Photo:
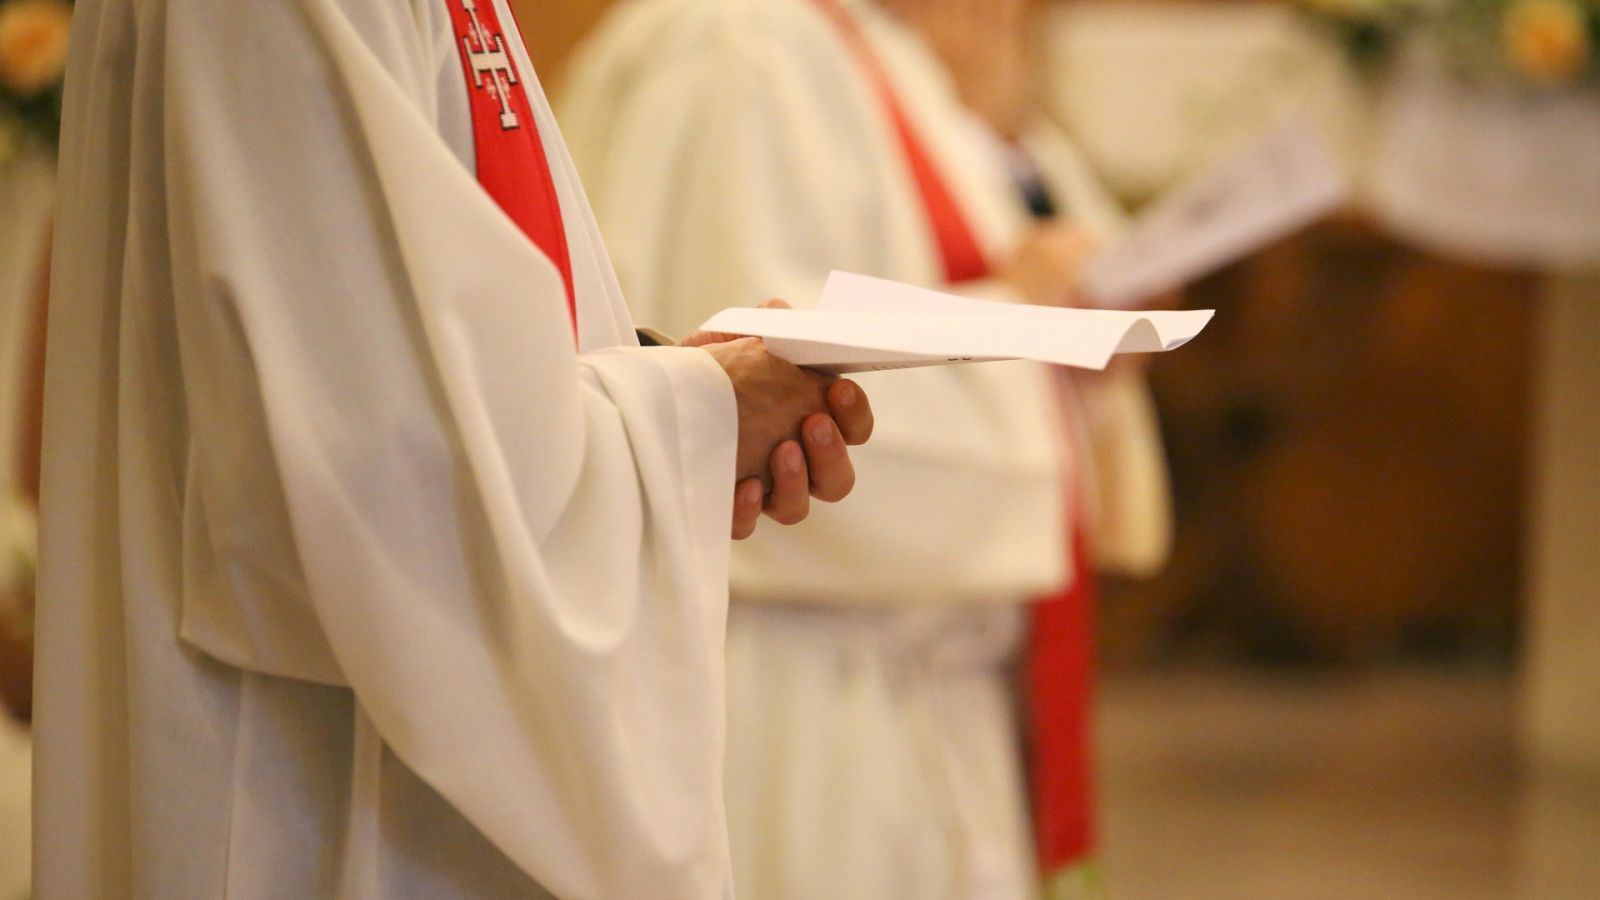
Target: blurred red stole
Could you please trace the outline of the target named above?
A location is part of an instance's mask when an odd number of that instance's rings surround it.
[[[1029,751],[1035,841],[1040,867],[1047,885],[1086,862],[1093,849],[1093,807],[1090,771],[1090,720],[1092,681],[1092,610],[1094,586],[1082,515],[1081,491],[1074,481],[1068,506],[1073,512],[1067,549],[1075,577],[1057,593],[1033,604],[1028,665]],[[947,282],[953,285],[990,277],[993,273],[968,222],[909,119],[887,75],[857,22],[834,0],[816,0],[837,25],[843,39],[870,82],[897,137],[928,218]]]
[[[445,0],[450,12],[464,74],[473,125],[477,181],[522,232],[550,258],[563,278],[570,320],[576,330],[576,297],[570,255],[558,198],[534,113],[524,86],[526,76],[519,73],[494,0]]]

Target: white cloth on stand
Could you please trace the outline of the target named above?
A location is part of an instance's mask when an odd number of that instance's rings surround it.
[[[1372,210],[1384,224],[1407,239],[1478,265],[1584,271],[1600,269],[1600,89],[1591,86],[1562,91],[1529,91],[1518,85],[1469,83],[1457,76],[1425,46],[1407,53],[1386,85],[1376,112],[1371,193]]]
[[[734,397],[720,366],[697,349],[640,350],[587,206],[504,1],[493,0],[544,138],[572,250],[582,345],[575,353],[561,276],[475,181],[466,81],[443,0],[317,0],[240,4],[179,0],[79,0],[69,69],[48,371],[38,681],[38,898],[417,897],[717,898],[732,894],[721,793],[725,587],[735,428]]]

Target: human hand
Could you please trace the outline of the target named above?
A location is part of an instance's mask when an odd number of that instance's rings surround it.
[[[1083,268],[1097,248],[1098,243],[1086,230],[1066,224],[1047,224],[1035,228],[1024,237],[1005,266],[1000,270],[1000,278],[1030,304],[1046,306],[1068,307],[1078,305],[1078,282]]]
[[[846,447],[864,442],[873,430],[873,415],[865,395],[855,383],[797,367],[769,353],[759,338],[699,333],[684,342],[708,351],[724,367],[734,385],[739,415],[739,444],[737,457],[733,536],[740,540],[751,535],[762,512],[781,524],[796,524],[808,515],[810,497],[832,503],[845,497],[854,486],[854,472]],[[770,301],[763,306],[787,306],[780,301]]]
[[[854,486],[854,471],[846,446],[863,442],[871,429],[871,416],[862,391],[851,382],[840,380],[830,386],[827,397],[830,413],[809,415],[801,424],[799,441],[787,439],[779,444],[767,461],[772,490],[768,491],[761,476],[747,477],[736,485],[732,537],[743,540],[752,534],[762,513],[781,524],[793,525],[807,517],[811,496],[830,503],[844,498]]]

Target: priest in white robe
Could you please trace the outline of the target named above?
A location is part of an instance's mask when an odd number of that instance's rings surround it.
[[[860,390],[775,360],[754,339],[696,348],[639,348],[597,231],[504,0],[300,0],[238,4],[200,0],[80,0],[69,69],[47,370],[37,681],[36,897],[43,898],[723,898],[732,894],[722,793],[724,625],[729,531],[748,532],[763,504],[784,522],[804,517],[808,493],[837,500],[852,481],[844,445],[862,440],[872,420]]]
[[[735,549],[732,571],[728,799],[737,882],[744,896],[765,900],[904,897],[1021,898],[1039,891],[1010,680],[1031,601],[1074,575],[1065,565],[1069,496],[1083,458],[1070,453],[1052,373],[1033,364],[1001,363],[866,375],[879,415],[878,434],[856,460],[864,481],[851,505],[821,510],[799,528],[762,535]],[[930,44],[877,3],[860,0],[637,0],[621,6],[577,59],[560,109],[564,126],[631,299],[644,316],[684,331],[715,311],[703,298],[775,283],[791,299],[815,298],[831,268],[948,288],[1000,301],[1068,302],[1085,243],[1082,227],[1115,227],[1114,207],[1058,138],[1046,150],[1075,226],[1035,227],[991,130],[974,118]],[[951,218],[973,235],[987,267],[950,251]]]

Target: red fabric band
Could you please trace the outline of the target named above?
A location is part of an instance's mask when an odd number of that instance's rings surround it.
[[[485,190],[522,231],[552,260],[563,278],[570,317],[576,330],[576,301],[571,262],[559,201],[534,114],[524,86],[525,75],[519,73],[493,0],[446,0],[452,19],[467,88],[473,122],[477,178]]]

